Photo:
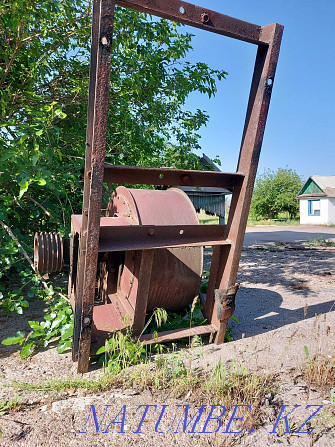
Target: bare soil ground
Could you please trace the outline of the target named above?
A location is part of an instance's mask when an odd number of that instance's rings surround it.
[[[219,346],[208,344],[203,347],[201,356],[192,360],[192,368],[211,370],[220,360],[229,367],[236,362],[256,374],[274,373],[273,390],[263,401],[260,409],[261,422],[251,434],[245,431],[240,434],[222,433],[226,428],[232,412],[223,418],[222,428],[216,433],[197,433],[205,427],[203,423],[192,433],[183,433],[182,425],[169,428],[175,416],[177,405],[189,405],[190,415],[194,415],[201,405],[207,405],[206,411],[219,402],[207,401],[193,390],[177,396],[170,390],[153,391],[149,389],[111,389],[105,392],[70,389],[58,393],[54,391],[30,391],[16,388],[14,382],[38,383],[48,379],[77,377],[76,365],[72,363],[71,354],[57,355],[55,347],[38,353],[28,360],[21,360],[16,346],[0,346],[0,402],[18,398],[22,405],[0,417],[1,433],[0,446],[105,446],[160,445],[232,446],[335,446],[335,407],[331,402],[330,390],[335,383],[322,387],[307,380],[303,373],[306,345],[311,358],[317,354],[321,360],[333,359],[335,352],[335,249],[304,249],[286,244],[274,245],[245,249],[242,254],[239,276],[241,287],[237,296],[236,313],[239,323],[230,323],[236,341]],[[7,319],[1,315],[2,339],[18,331],[28,329],[27,321],[41,317],[43,310],[43,303],[33,303],[23,316],[12,315]],[[306,405],[323,405],[318,414],[299,431],[306,432],[315,427],[312,433],[285,433],[285,424],[280,423],[275,434],[271,432],[282,405],[288,405],[287,411],[292,410],[294,405],[301,405],[288,418],[290,431],[296,430],[317,407],[306,409]],[[92,414],[84,429],[92,403],[95,407],[99,423],[107,407],[106,416],[97,434]],[[123,412],[115,417],[126,404],[125,433],[119,433],[121,425],[112,424],[108,432],[104,433],[110,420],[122,421]],[[157,405],[149,408],[140,433],[136,433],[145,408],[139,405]],[[92,380],[103,375],[102,370],[93,368],[85,377]],[[168,406],[157,430],[165,433],[154,432],[163,405]],[[219,422],[211,420],[206,431],[215,431]],[[239,431],[242,426],[239,420],[231,425],[231,431]],[[239,402],[246,405],[252,402]]]

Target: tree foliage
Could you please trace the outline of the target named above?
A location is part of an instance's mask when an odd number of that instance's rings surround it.
[[[88,90],[91,17],[91,4],[83,0],[3,0],[0,6],[1,37],[0,42],[0,218],[20,240],[28,252],[32,250],[32,236],[35,231],[59,230],[64,234],[68,233],[71,213],[81,213]],[[198,131],[209,119],[203,110],[188,111],[184,106],[187,96],[195,90],[211,96],[215,94],[217,81],[223,79],[226,74],[223,70],[213,70],[201,62],[192,64],[182,60],[192,49],[190,33],[181,33],[179,25],[163,20],[154,20],[149,16],[122,8],[116,8],[110,89],[110,100],[107,138],[106,161],[120,164],[198,168],[198,160],[193,151],[200,148]],[[25,283],[32,285],[31,296],[38,294],[38,277],[32,276],[21,258],[21,253],[5,231],[0,227],[1,258],[0,265],[0,305],[7,311],[22,309],[26,304],[22,290]],[[22,276],[13,293],[12,280],[15,271]]]
[[[14,2],[5,1],[0,8],[3,34],[0,49],[1,77],[0,109],[1,113],[0,142],[0,177],[2,216],[10,226],[15,226],[24,213],[24,225],[20,224],[22,232],[67,226],[71,212],[80,210],[81,196],[81,171],[84,165],[85,136],[86,126],[91,10],[83,0],[37,2],[29,0],[19,0]],[[110,105],[106,155],[107,161],[122,164],[157,166],[196,167],[197,160],[192,151],[199,148],[199,128],[207,122],[208,116],[202,110],[188,111],[183,108],[187,95],[196,89],[210,96],[216,92],[216,80],[224,78],[225,72],[210,69],[205,63],[190,64],[181,59],[192,49],[190,33],[181,34],[177,25],[164,20],[154,21],[143,14],[117,7],[116,15],[111,74]]]
[[[268,169],[261,175],[257,178],[251,204],[251,215],[257,218],[273,219],[278,217],[280,213],[288,213],[290,218],[296,218],[299,212],[299,204],[296,197],[303,185],[303,181],[300,177],[294,170],[286,168],[286,169],[279,168],[277,171],[272,171]]]

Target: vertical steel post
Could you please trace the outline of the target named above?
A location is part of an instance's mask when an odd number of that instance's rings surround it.
[[[86,145],[83,209],[82,213],[83,217],[80,239],[79,261],[77,278],[73,348],[73,358],[78,361],[78,373],[88,372],[90,350],[96,277],[102,195],[105,153],[107,121],[110,75],[110,63],[113,28],[114,8],[115,4],[114,0],[94,0],[93,7],[93,17],[91,41],[91,54]]]
[[[276,24],[262,27],[260,40],[268,42],[268,46],[260,45],[257,53],[248,106],[242,140],[237,170],[245,175],[242,184],[234,189],[226,231],[226,238],[231,242],[231,246],[220,246],[214,248],[211,268],[206,307],[207,315],[211,317],[211,322],[219,328],[215,342],[219,344],[223,342],[227,323],[235,308],[235,296],[237,288],[235,285],[239,263],[253,190],[269,106],[278,58],[283,30],[283,26]]]

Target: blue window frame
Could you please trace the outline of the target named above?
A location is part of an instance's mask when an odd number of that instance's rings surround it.
[[[320,216],[320,199],[315,199],[311,200],[308,200],[308,215],[311,216]]]

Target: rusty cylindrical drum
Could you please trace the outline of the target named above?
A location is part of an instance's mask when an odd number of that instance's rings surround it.
[[[175,311],[180,309],[191,303],[198,294],[203,266],[203,247],[198,247],[156,248],[153,263],[151,281],[148,299],[148,311],[158,307]],[[178,188],[172,188],[163,191],[159,190],[129,189],[120,185],[113,194],[107,208],[107,216],[128,218],[131,225],[198,225],[199,221],[192,203],[186,194]],[[107,286],[107,294],[110,300],[113,300],[113,292],[118,294],[119,298],[126,299],[134,309],[136,300],[140,262],[140,253],[136,251],[125,251],[122,257],[121,265],[118,269],[116,281],[116,291],[109,280]]]

